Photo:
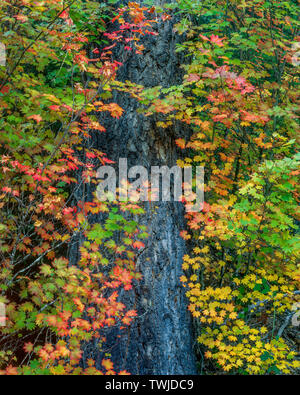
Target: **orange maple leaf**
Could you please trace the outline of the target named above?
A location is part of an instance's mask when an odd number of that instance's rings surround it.
[[[186,144],[185,140],[181,138],[176,140],[175,141],[177,146],[178,146],[183,149],[185,148]]]
[[[44,119],[39,115],[35,114],[33,115],[28,117],[28,119],[32,119],[35,120],[38,124]]]
[[[103,367],[107,370],[112,370],[113,368],[113,362],[109,359],[103,359],[101,364],[102,364]]]

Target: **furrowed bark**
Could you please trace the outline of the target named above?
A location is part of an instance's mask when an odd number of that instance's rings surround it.
[[[179,279],[182,274],[182,257],[187,251],[185,243],[178,233],[185,228],[184,215],[185,211],[182,203],[172,202],[144,203],[146,214],[137,218],[140,223],[147,225],[150,236],[143,251],[139,255],[136,264],[143,277],[135,286],[133,291],[128,291],[120,294],[120,298],[127,307],[136,309],[139,315],[128,329],[120,331],[115,328],[107,332],[107,339],[102,353],[95,349],[93,344],[89,344],[84,354],[84,361],[92,354],[98,353],[98,365],[100,365],[105,352],[110,352],[116,370],[125,369],[133,374],[196,374],[196,366],[192,343],[192,328],[191,321],[187,308],[187,301],[184,290]],[[118,120],[108,120],[105,125],[107,132],[93,135],[93,145],[117,163],[120,158],[127,158],[128,166],[141,165],[148,169],[152,166],[159,165],[175,166],[181,150],[176,147],[175,138],[189,135],[190,131],[177,124],[165,129],[156,127],[157,116],[146,117],[136,111],[139,106],[136,100],[124,93],[116,92],[113,101],[119,104],[124,110],[124,115]],[[159,23],[155,28],[160,35],[153,37],[146,37],[143,43],[146,48],[141,55],[131,54],[119,72],[118,79],[122,81],[129,80],[147,87],[159,85],[166,87],[179,83],[183,72],[179,67],[183,60],[174,50],[176,42],[172,31],[175,20]],[[122,56],[120,51],[116,58],[118,59]]]

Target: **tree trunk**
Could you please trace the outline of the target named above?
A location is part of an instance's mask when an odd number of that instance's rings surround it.
[[[126,332],[115,329],[108,332],[104,350],[110,353],[117,369],[125,369],[134,374],[196,374],[196,367],[192,344],[192,328],[184,290],[179,279],[182,274],[182,258],[186,251],[185,243],[178,233],[185,227],[183,204],[175,202],[154,202],[145,204],[146,214],[137,218],[139,222],[147,225],[150,236],[143,251],[137,259],[137,266],[143,277],[131,293],[127,291],[121,297],[126,306],[137,309],[138,316]],[[189,133],[177,124],[165,129],[156,127],[156,117],[146,117],[137,113],[138,102],[124,93],[115,93],[113,100],[125,110],[123,116],[118,120],[109,120],[105,126],[107,132],[96,136],[94,143],[96,147],[117,163],[120,158],[127,158],[128,166],[141,165],[148,169],[152,166],[159,165],[175,166],[180,153],[175,144],[175,139]],[[180,82],[182,73],[179,67],[182,60],[174,51],[176,42],[172,32],[174,21],[165,21],[155,27],[159,34],[155,37],[150,36],[143,41],[145,48],[142,55],[130,54],[117,78],[122,81],[129,80],[147,87],[159,85],[166,87]],[[102,353],[99,357],[99,364],[103,357]],[[116,59],[120,60],[121,52]]]

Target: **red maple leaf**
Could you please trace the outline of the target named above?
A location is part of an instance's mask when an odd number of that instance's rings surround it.
[[[224,38],[220,38],[219,36],[215,35],[211,35],[210,40],[211,42],[216,44],[216,45],[221,47],[225,45],[223,44],[222,41]]]
[[[49,109],[55,111],[59,111],[60,110],[60,106],[56,105],[53,105],[49,106]]]

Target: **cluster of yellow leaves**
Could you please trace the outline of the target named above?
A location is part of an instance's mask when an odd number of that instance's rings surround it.
[[[274,271],[263,268],[251,269],[248,274],[241,278],[236,277],[232,279],[232,286],[217,287],[209,286],[203,286],[203,275],[201,269],[215,273],[218,269],[222,270],[230,261],[230,256],[225,256],[223,261],[213,262],[209,255],[210,249],[208,245],[202,248],[198,247],[194,248],[195,257],[184,256],[183,270],[193,274],[181,276],[181,280],[184,287],[188,288],[186,295],[190,301],[189,308],[192,315],[200,321],[201,334],[197,341],[207,349],[205,356],[216,361],[219,366],[225,371],[235,371],[246,372],[250,374],[264,374],[268,372],[275,372],[290,373],[290,369],[296,369],[300,367],[300,362],[295,359],[296,353],[290,350],[282,338],[273,338],[268,341],[269,330],[266,326],[252,327],[243,320],[245,305],[249,314],[254,313],[257,307],[262,306],[266,318],[271,317],[274,312],[281,313],[290,308],[294,287],[288,284],[288,278],[281,276]]]
[[[234,370],[246,372],[249,374],[262,374],[276,372],[279,370],[286,374],[290,373],[290,369],[296,369],[300,367],[300,362],[294,359],[296,353],[289,350],[289,348],[282,338],[276,339],[269,341],[262,341],[263,337],[267,331],[267,328],[263,326],[259,329],[251,328],[242,320],[234,320],[231,325],[222,325],[215,329],[208,327],[203,328],[203,332],[198,338],[198,342],[206,346],[208,350],[205,354],[206,358],[214,359],[225,371],[230,371]]]

